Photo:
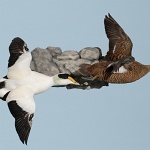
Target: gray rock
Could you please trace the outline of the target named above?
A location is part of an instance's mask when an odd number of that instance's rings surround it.
[[[67,69],[72,73],[73,73],[79,69],[79,67],[74,63],[72,64],[68,63],[70,64],[65,64],[65,68]]]
[[[91,60],[97,60],[102,56],[101,51],[98,47],[89,47],[82,49],[79,53],[81,58]]]
[[[75,60],[79,59],[79,55],[78,52],[69,50],[70,51],[66,51],[61,54],[62,55],[57,56],[57,59],[60,60]]]
[[[50,46],[46,48],[50,53],[53,57],[59,55],[63,54],[62,53],[62,51],[60,47],[54,47]]]
[[[50,76],[54,75],[59,73],[59,71],[56,64],[55,63],[50,60],[52,60],[52,56],[48,50],[46,49],[36,48],[31,52],[32,56],[31,69],[35,70],[36,71],[44,74]]]
[[[83,59],[79,59],[75,62],[79,67],[79,65],[84,64],[91,64],[93,62],[91,60]]]
[[[98,60],[95,60],[91,62],[91,66],[92,65],[99,62]]]
[[[48,50],[46,49],[36,48],[31,52],[33,59],[34,60],[37,58],[41,57],[42,59],[46,59],[50,61],[52,60],[52,56]]]
[[[89,60],[84,59],[72,60],[62,60],[52,59],[59,67],[64,66],[67,64],[70,64],[78,66],[82,64],[89,64],[93,63]]]
[[[70,60],[61,60],[53,59],[54,62],[60,67],[64,66],[65,64],[70,63]]]
[[[30,66],[31,70],[34,71],[36,70],[35,65],[33,60],[32,59]]]
[[[63,73],[71,74],[71,72],[63,66],[61,66],[60,68],[59,66],[59,70],[62,74]]]
[[[56,74],[60,73],[59,70],[53,62],[49,62],[48,60],[40,59],[40,61],[36,62],[36,66],[37,70],[36,71],[49,76],[52,76]]]

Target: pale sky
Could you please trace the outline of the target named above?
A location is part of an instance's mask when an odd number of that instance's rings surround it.
[[[0,108],[0,118],[1,122],[0,137],[0,148],[4,150],[39,150],[43,149],[48,150],[150,150],[150,88],[149,86],[150,78],[149,74],[134,83],[118,85],[112,84],[108,87],[104,87],[98,90],[94,89],[85,91],[81,90],[68,90],[64,88],[51,88],[46,92],[35,96],[36,110],[33,120],[33,124],[28,141],[28,146],[22,144],[15,130],[14,119],[11,115],[5,102],[1,101]],[[28,45],[30,51],[37,47],[45,48],[49,46],[56,46],[61,47],[63,51],[68,50],[75,50],[79,51],[85,47],[93,47],[97,46],[101,48],[104,56],[108,49],[108,40],[105,34],[104,27],[104,17],[109,13],[113,16],[130,37],[133,43],[133,56],[139,61],[144,64],[150,64],[150,50],[149,46],[150,24],[150,0],[128,0],[124,1],[116,0],[47,0],[28,0],[24,1],[20,0],[0,0],[0,19],[1,26],[0,35],[0,77],[7,75],[7,64],[9,55],[8,50],[9,45],[12,39],[17,36],[21,37]]]

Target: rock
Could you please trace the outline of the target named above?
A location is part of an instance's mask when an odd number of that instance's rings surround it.
[[[65,68],[67,69],[72,73],[73,73],[79,69],[79,68],[74,62],[73,64],[69,63],[67,64],[65,64]]]
[[[73,60],[61,60],[53,59],[53,60],[57,65],[57,66],[61,67],[65,65],[66,64],[74,62]]]
[[[58,60],[54,58],[55,59],[52,59],[59,67],[64,66],[67,64],[71,64],[74,65],[74,63],[77,67],[78,66],[82,64],[91,64],[92,62],[88,60],[84,59],[72,60]]]
[[[83,49],[79,52],[80,57],[84,59],[93,60],[91,61],[96,60],[97,60],[102,56],[100,48],[96,47],[87,47]]]
[[[36,70],[34,61],[32,59],[30,66],[31,70],[34,71]]]
[[[61,54],[62,55],[57,56],[57,59],[60,60],[75,60],[79,59],[79,55],[78,52],[74,51],[69,50],[71,51],[66,51]]]
[[[98,60],[95,60],[91,62],[91,66],[92,65],[99,62]]]
[[[54,63],[47,61],[49,60],[40,59],[37,63],[36,61],[36,65],[37,71],[43,74],[50,76],[52,76],[56,74],[60,73],[58,69]]]
[[[79,65],[84,64],[91,64],[92,62],[92,61],[85,59],[79,59],[75,62],[79,67]]]
[[[46,49],[36,48],[31,52],[32,56],[32,61],[34,62],[31,62],[31,66],[32,68],[30,69],[33,69],[38,72],[42,73],[46,75],[51,76],[59,73],[59,71],[56,64],[53,62],[52,61],[52,56],[48,50]]]
[[[33,61],[34,60],[39,57],[43,58],[41,59],[46,59],[50,61],[52,60],[52,56],[48,50],[47,49],[35,48],[31,53],[33,57]]]
[[[71,72],[63,66],[61,66],[60,68],[59,66],[59,70],[62,74],[63,73],[71,74]]]
[[[62,51],[60,47],[54,47],[50,46],[46,48],[50,53],[53,57],[59,55],[63,54],[62,53]]]

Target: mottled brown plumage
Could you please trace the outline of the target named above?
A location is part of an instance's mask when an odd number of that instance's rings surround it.
[[[144,65],[136,61],[133,62],[129,64],[127,64],[128,71],[124,73],[116,73],[106,72],[106,70],[109,64],[113,62],[107,61],[99,61],[101,62],[91,65],[85,64],[81,65],[81,68],[86,72],[83,72],[81,71],[84,76],[88,76],[91,75],[93,76],[92,80],[97,79],[101,80],[99,81],[104,81],[110,83],[128,83],[133,82],[139,79],[145,75],[150,71],[150,65]]]
[[[104,59],[99,62],[92,65],[84,64],[81,65],[79,71],[83,76],[92,76],[92,80],[97,79],[110,83],[128,83],[133,82],[141,78],[145,75],[150,71],[150,65],[144,65],[136,61],[135,60],[131,53],[132,53],[132,48],[133,44],[128,36],[120,26],[113,18],[109,13],[108,16],[105,16],[104,22],[106,34],[109,40],[109,49]]]
[[[116,61],[122,58],[131,56],[132,50],[133,45],[132,42],[128,36],[120,26],[109,13],[108,16],[105,16],[104,23],[105,27],[105,31],[107,36],[109,40],[109,49],[105,57],[107,59],[111,61]]]

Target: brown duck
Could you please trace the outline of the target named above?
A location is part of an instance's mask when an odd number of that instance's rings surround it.
[[[150,71],[150,65],[144,65],[136,61],[135,60],[133,56],[132,58],[132,47],[133,45],[131,40],[128,36],[120,26],[109,13],[108,16],[105,16],[104,22],[106,34],[109,40],[109,49],[105,57],[99,62],[92,65],[84,64],[80,65],[80,67],[79,72],[84,76],[91,76],[92,80],[96,79],[110,83],[128,83],[133,82],[141,78],[145,75]]]

